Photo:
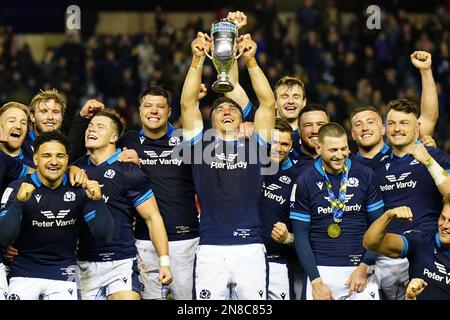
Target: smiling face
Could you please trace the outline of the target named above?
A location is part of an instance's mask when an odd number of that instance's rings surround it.
[[[441,242],[445,248],[450,249],[450,204],[445,203],[442,212],[439,218],[438,223],[439,238]]]
[[[277,115],[290,121],[297,121],[299,113],[306,103],[303,90],[299,85],[295,85],[291,87],[280,85],[276,90],[276,101]]]
[[[31,120],[34,124],[36,132],[39,134],[44,132],[48,132],[60,129],[63,120],[62,107],[61,105],[57,103],[53,99],[49,99],[51,100],[42,101],[37,104],[34,110],[30,115]]]
[[[143,127],[151,131],[159,130],[166,127],[167,124],[171,115],[171,109],[166,98],[164,96],[146,95],[142,100],[139,110],[140,114],[140,119]]]
[[[387,138],[391,146],[397,148],[402,148],[411,144],[414,143],[419,133],[419,124],[416,117],[413,113],[407,113],[395,110],[390,110],[387,115]]]
[[[291,133],[287,132],[283,132],[279,130],[274,130],[274,133],[271,145],[270,156],[271,160],[275,163],[280,163],[284,161],[288,156],[292,147],[292,140]]]
[[[356,113],[351,120],[352,127],[351,132],[353,139],[359,147],[365,148],[371,148],[383,142],[383,137],[385,130],[380,116],[375,112],[370,110],[366,110],[361,112]]]
[[[41,181],[47,186],[52,185],[62,178],[67,168],[68,162],[68,157],[67,152],[63,144],[57,141],[50,141],[44,143],[40,145],[38,149],[33,156],[34,162],[37,168],[38,175]]]
[[[344,167],[346,159],[348,158],[350,151],[349,151],[347,139],[346,135],[339,137],[333,137],[327,136],[323,138],[323,141],[319,141],[317,147],[317,153],[322,156],[322,160],[325,170],[329,173],[333,174],[337,174],[341,173]]]
[[[325,124],[329,122],[328,117],[326,113],[322,111],[310,111],[302,114],[301,118],[299,120],[299,125],[300,135],[302,146],[307,152],[314,154],[315,150],[318,140],[318,133],[320,128]]]
[[[14,152],[20,150],[27,133],[27,128],[28,120],[27,115],[24,111],[20,109],[15,107],[11,107],[4,112],[0,117],[0,123],[1,127],[5,130],[6,134],[6,141],[4,144],[6,148],[9,152]]]
[[[117,131],[113,122],[109,117],[103,116],[94,116],[91,120],[85,133],[85,145],[87,149],[92,150],[98,149],[102,149],[110,145],[115,145],[118,139],[118,135]]]
[[[241,111],[237,107],[230,103],[222,103],[212,111],[211,118],[212,125],[214,129],[217,129],[224,132],[227,131],[234,131],[238,129],[242,121]]]

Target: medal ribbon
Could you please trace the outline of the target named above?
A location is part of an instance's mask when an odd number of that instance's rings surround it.
[[[328,192],[329,202],[331,206],[333,215],[333,219],[335,223],[341,223],[344,212],[345,204],[345,198],[347,186],[348,174],[348,168],[346,164],[344,166],[341,179],[339,189],[339,194],[337,199],[332,188],[332,184],[323,166],[322,167],[326,181],[327,190]]]

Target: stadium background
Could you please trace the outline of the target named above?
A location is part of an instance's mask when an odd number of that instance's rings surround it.
[[[308,101],[325,105],[333,120],[349,127],[348,116],[357,106],[373,105],[384,115],[386,102],[397,97],[406,97],[419,103],[421,86],[419,72],[411,65],[409,55],[415,50],[426,50],[433,54],[433,72],[438,88],[440,116],[434,137],[439,147],[450,152],[450,130],[446,129],[450,118],[450,0],[410,1],[318,1],[265,0],[215,1],[60,1],[40,0],[35,2],[13,1],[3,3],[0,12],[0,104],[13,100],[27,104],[39,89],[57,88],[67,96],[69,103],[63,126],[64,131],[68,130],[74,114],[88,98],[94,97],[117,109],[127,121],[129,128],[138,128],[138,94],[147,84],[159,84],[170,90],[172,97],[172,122],[176,124],[179,116],[179,99],[184,78],[190,63],[190,43],[198,30],[209,32],[210,24],[215,20],[225,16],[228,11],[243,10],[249,17],[249,24],[242,32],[250,32],[258,45],[257,58],[272,86],[283,75],[297,76],[305,82]],[[65,29],[65,9],[74,3],[81,8],[81,29],[79,33],[67,33]],[[378,4],[383,11],[380,31],[366,28],[366,7],[371,4]],[[209,88],[217,76],[212,64],[208,62],[202,78]],[[208,119],[211,103],[216,96],[209,90],[210,94],[202,103],[203,116]],[[255,101],[246,72],[241,72],[241,82],[253,101]]]

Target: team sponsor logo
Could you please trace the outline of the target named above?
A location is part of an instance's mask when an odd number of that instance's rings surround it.
[[[35,227],[41,228],[60,227],[75,225],[77,219],[73,218],[68,220],[62,220],[70,213],[70,209],[66,209],[68,210],[60,210],[56,215],[53,211],[49,210],[47,211],[41,210],[41,214],[46,217],[47,220],[54,220],[52,221],[44,221],[32,220],[32,226]]]
[[[415,159],[413,159],[410,163],[410,165],[416,165],[420,163]]]
[[[392,184],[389,184],[381,185],[380,188],[382,192],[392,190],[395,188],[398,189],[404,189],[408,188],[413,189],[417,186],[417,181],[412,180],[406,181],[404,180],[412,173],[410,172],[406,172],[404,173],[403,173],[397,177],[394,175],[386,175],[386,179]]]
[[[104,173],[104,177],[108,179],[113,179],[116,173],[115,172],[113,169],[109,169]]]
[[[144,153],[152,159],[140,159],[141,166],[142,165],[154,165],[158,164],[165,165],[174,165],[179,166],[182,164],[182,160],[177,158],[169,158],[171,159],[167,158],[172,155],[173,151],[174,150],[165,150],[163,151],[158,155],[155,151],[151,150],[144,150]]]
[[[224,153],[220,153],[222,154],[217,154],[215,157],[222,161],[225,161],[225,163],[222,162],[212,161],[210,165],[210,168],[217,169],[225,169],[229,170],[240,169],[246,169],[247,167],[247,161],[240,161],[236,163],[233,163],[238,156],[238,153],[225,155],[227,154]]]
[[[359,185],[359,181],[358,179],[354,177],[352,177],[348,178],[347,188],[348,187],[358,187]]]
[[[440,283],[445,283],[446,285],[450,285],[450,272],[447,272],[446,267],[442,264],[439,263],[435,261],[434,263],[438,271],[438,273],[435,272],[428,269],[429,268],[424,268],[423,273],[424,276],[428,277],[428,278]]]
[[[221,154],[216,155],[217,158],[223,161],[232,162],[237,158],[238,154],[233,154],[225,155],[225,153],[221,153]]]
[[[37,203],[39,203],[41,199],[42,195],[41,194],[37,194],[33,196],[35,197]]]
[[[51,211],[42,211],[41,209],[41,214],[45,216],[48,219],[61,219],[65,217],[70,211],[70,209],[66,209],[68,210],[60,210],[56,215]]]
[[[385,164],[386,171],[389,169],[390,165],[390,163],[386,163],[388,164]]]
[[[141,145],[143,144],[146,138],[143,136],[141,136],[139,137]]]
[[[291,183],[291,179],[288,176],[284,175],[280,177],[279,180],[281,182],[286,183],[284,184],[289,184]]]
[[[357,203],[353,205],[345,205],[344,208],[344,212],[355,212],[355,213],[360,211],[362,207],[362,205],[358,203]],[[328,206],[329,207],[317,207],[317,213],[320,214],[330,214],[333,212],[332,208]],[[353,198],[354,194],[346,194],[345,197],[344,203],[348,202]],[[324,196],[324,200],[330,201],[330,199],[328,196]]]
[[[407,173],[402,173],[397,179],[395,175],[386,175],[387,180],[391,182],[403,181],[404,180],[412,173],[410,172],[405,172]]]
[[[323,182],[318,182],[316,183],[320,190],[322,190],[323,186]]]
[[[106,196],[103,192],[102,196],[102,200],[103,199],[105,203],[107,203],[109,199],[109,196]]]
[[[265,183],[263,183],[263,187],[269,190],[274,191],[281,188],[282,187],[276,184],[271,184],[268,186],[265,185]]]
[[[64,194],[64,198],[63,198],[65,202],[71,202],[76,200],[76,196],[74,192],[70,191],[68,191]]]
[[[144,150],[144,153],[148,155],[149,157],[154,158],[164,158],[170,156],[172,154],[173,150],[164,150],[159,156],[155,151],[151,150]]]
[[[168,146],[175,146],[179,144],[180,144],[180,138],[175,136],[172,136],[169,140],[168,144],[170,145]]]
[[[263,188],[266,190],[263,190],[263,193],[266,198],[271,199],[282,205],[286,202],[286,199],[281,195],[277,195],[271,192],[271,191],[275,191],[282,188],[282,187],[276,184],[271,184],[268,186],[266,186],[263,182]]]
[[[355,194],[346,194],[345,197],[344,203],[346,203],[352,199],[354,195]],[[328,201],[330,201],[330,198],[328,196],[324,196],[324,198]]]

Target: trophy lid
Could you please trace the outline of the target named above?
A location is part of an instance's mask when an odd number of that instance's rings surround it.
[[[226,20],[222,20],[214,22],[211,26],[211,35],[217,32],[229,32],[234,33],[237,37],[238,33],[238,28],[236,24],[225,19]]]

